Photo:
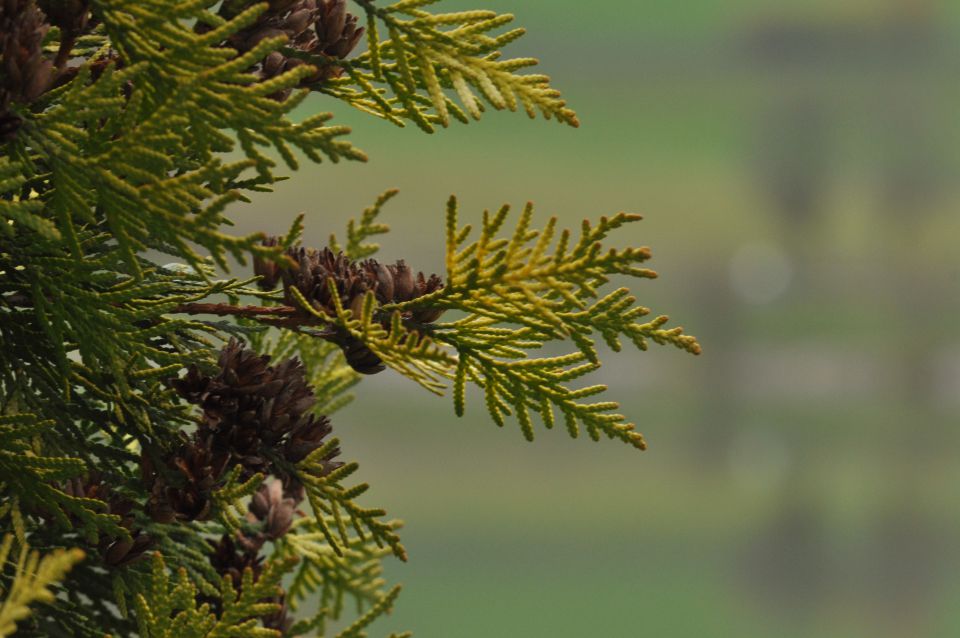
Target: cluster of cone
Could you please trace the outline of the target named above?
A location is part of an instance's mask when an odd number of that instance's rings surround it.
[[[184,399],[201,407],[203,415],[196,431],[180,445],[176,452],[157,460],[145,452],[141,462],[142,477],[150,492],[145,511],[153,520],[162,523],[208,519],[211,514],[213,493],[222,484],[227,471],[240,466],[242,478],[261,473],[278,477],[262,484],[250,501],[245,530],[235,535],[224,534],[217,542],[210,541],[209,562],[220,575],[229,577],[237,591],[241,590],[243,572],[250,568],[255,581],[263,571],[263,559],[259,552],[267,542],[280,539],[290,530],[306,492],[289,469],[325,443],[331,429],[328,419],[309,414],[316,401],[304,377],[304,368],[297,359],[287,359],[272,367],[269,358],[246,349],[234,339],[222,350],[217,375],[208,377],[192,366],[185,376],[168,382]],[[126,536],[101,535],[97,548],[106,567],[124,567],[143,559],[156,541],[135,523],[136,501],[113,492],[99,472],[83,478],[72,479],[60,488],[70,496],[101,501],[106,511],[119,517],[119,524],[129,532]],[[280,606],[276,612],[260,619],[264,627],[286,632],[292,624],[283,590],[266,601]],[[340,452],[335,447],[322,459],[322,473],[327,474],[341,464],[334,459]],[[222,611],[220,599],[201,596],[199,602],[208,602],[218,616]]]
[[[287,359],[272,367],[269,357],[246,349],[234,339],[221,352],[218,375],[208,377],[192,366],[184,377],[171,380],[170,385],[186,400],[201,407],[203,413],[197,430],[166,458],[156,459],[144,453],[142,465],[143,479],[151,491],[147,509],[152,518],[159,522],[206,520],[211,514],[213,493],[223,482],[228,471],[240,466],[242,480],[258,473],[278,475],[289,494],[300,494],[303,488],[292,471],[293,466],[325,443],[332,430],[328,418],[310,413],[317,400],[305,379],[303,365],[296,359]],[[333,460],[340,451],[334,447],[323,459],[323,472],[328,473],[340,465]]]
[[[372,292],[380,304],[407,302],[443,289],[442,279],[436,275],[425,276],[421,271],[415,275],[411,269],[402,259],[392,264],[382,264],[373,259],[355,261],[328,248],[319,250],[297,247],[286,250],[287,264],[257,258],[254,264],[255,273],[261,277],[258,283],[263,290],[274,290],[282,281],[286,305],[297,308],[301,307],[291,291],[293,287],[319,311],[331,316],[337,316],[329,281],[333,280],[341,305],[359,317],[367,292]],[[383,362],[359,340],[341,331],[330,338],[344,351],[347,362],[357,371],[364,374],[372,374],[384,370]],[[404,320],[422,325],[435,322],[442,314],[444,310],[425,306],[403,311]],[[383,316],[380,320],[385,329],[389,329],[390,316]],[[271,246],[277,245],[277,239],[271,238],[264,243]]]
[[[280,478],[263,484],[250,501],[247,530],[235,536],[226,535],[211,545],[210,562],[219,574],[230,577],[236,591],[240,591],[244,570],[250,568],[255,581],[261,574],[263,559],[259,553],[265,542],[280,539],[290,528],[305,490],[288,469],[325,443],[332,430],[328,419],[310,414],[316,400],[304,377],[304,368],[297,359],[287,359],[271,367],[270,358],[247,349],[233,339],[220,354],[218,375],[208,377],[192,366],[184,377],[169,381],[172,387],[186,400],[201,407],[202,415],[196,432],[158,467],[145,455],[143,465],[144,479],[151,488],[147,509],[153,519],[162,522],[202,520],[210,516],[213,491],[221,484],[227,471],[239,466],[243,478],[258,473],[271,474]],[[283,591],[267,601],[279,605],[278,611],[260,619],[264,627],[286,632],[292,624]],[[328,473],[341,464],[333,460],[340,451],[334,448],[323,459],[323,473]],[[222,612],[218,598],[200,601],[210,603],[217,614]]]
[[[72,57],[72,51],[77,38],[96,26],[96,21],[91,14],[89,0],[0,0],[0,143],[13,140],[22,123],[22,119],[12,107],[16,105],[29,106],[50,89],[66,82],[77,75],[78,66],[68,67],[67,63]],[[52,56],[43,50],[43,43],[52,25],[60,31],[59,50]],[[95,78],[102,69],[103,64],[92,70]]]
[[[72,51],[78,38],[92,30],[97,24],[96,17],[91,13],[89,0],[0,0],[0,144],[13,140],[24,122],[16,106],[28,107],[50,89],[68,82],[77,75],[78,65],[67,65],[75,57]],[[310,64],[317,69],[302,81],[302,86],[315,88],[343,74],[343,67],[336,63],[345,59],[356,47],[365,30],[357,25],[357,17],[346,11],[346,0],[270,0],[268,8],[253,25],[235,34],[221,44],[245,53],[265,38],[284,35],[288,38],[287,47],[297,50],[296,56],[274,51],[252,69],[265,81],[299,65]],[[219,7],[220,15],[228,19],[256,3],[252,0],[226,0]],[[43,43],[52,25],[60,32],[59,49],[55,54],[44,52]],[[91,76],[95,80],[108,64],[119,63],[116,53],[110,52],[93,63]],[[202,32],[211,29],[210,25],[197,21],[195,29]],[[282,101],[290,94],[289,89],[271,96]]]
[[[11,108],[11,104],[31,104],[51,87],[56,75],[53,61],[44,52],[42,47],[44,39],[51,26],[43,12],[33,0],[0,0],[0,80],[0,142],[12,140],[23,121]]]
[[[269,79],[298,66],[311,63],[317,70],[302,80],[302,87],[316,87],[326,81],[341,76],[344,68],[336,63],[346,58],[355,48],[366,30],[357,26],[357,17],[346,11],[346,0],[269,0],[267,11],[261,14],[253,25],[233,35],[225,44],[242,52],[248,51],[266,38],[286,36],[288,40],[287,46],[297,51],[297,55],[287,55],[278,51],[272,52],[259,64],[258,73],[264,79]],[[251,3],[224,2],[219,9],[221,17],[230,18]],[[282,100],[289,95],[290,89],[272,96]],[[196,26],[199,31],[209,30],[211,26],[201,23]]]

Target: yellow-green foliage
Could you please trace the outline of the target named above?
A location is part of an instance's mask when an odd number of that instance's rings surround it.
[[[536,413],[548,428],[554,427],[555,409],[561,414],[570,435],[576,437],[582,424],[594,440],[605,435],[644,449],[644,438],[617,410],[619,406],[613,401],[580,402],[603,392],[606,386],[593,385],[572,389],[567,384],[601,367],[595,343],[598,337],[617,352],[623,336],[644,351],[650,342],[672,345],[698,355],[701,346],[680,328],[664,328],[666,315],[647,320],[650,310],[639,305],[626,287],[600,295],[611,276],[620,275],[642,279],[654,278],[657,273],[641,266],[651,255],[648,248],[606,249],[602,243],[611,231],[642,218],[624,213],[601,218],[595,226],[585,220],[576,238],[570,230],[557,231],[554,217],[540,230],[531,228],[533,206],[527,204],[511,234],[498,236],[510,210],[506,205],[493,214],[485,210],[478,238],[468,243],[472,226],[458,227],[457,201],[451,198],[447,212],[445,286],[436,292],[407,302],[378,306],[370,293],[359,317],[338,303],[336,317],[319,311],[301,297],[301,304],[322,325],[337,326],[361,340],[390,367],[436,393],[442,393],[451,379],[456,413],[462,416],[465,410],[465,386],[469,381],[483,388],[487,408],[494,422],[502,426],[506,415],[515,415],[527,440],[535,438],[531,413]],[[419,307],[440,308],[459,312],[457,320],[425,326],[405,325],[400,312]],[[535,357],[532,352],[552,341],[569,340],[577,350],[561,356]],[[393,318],[389,330],[380,323],[385,315]]]
[[[432,132],[434,123],[447,127],[452,117],[464,123],[480,118],[486,104],[498,110],[523,108],[532,119],[539,112],[546,118],[575,126],[580,125],[575,115],[544,75],[516,73],[537,64],[534,58],[500,59],[500,50],[524,34],[524,30],[517,28],[498,34],[490,34],[513,22],[513,15],[480,10],[432,14],[422,8],[439,0],[405,0],[381,7],[370,0],[357,0],[367,13],[369,50],[349,63],[347,80],[333,85],[328,91],[358,107],[402,125],[404,117],[410,119],[427,132]],[[379,41],[378,34],[384,27],[390,39]],[[448,94],[452,88],[459,100],[459,105]]]
[[[31,606],[38,604],[49,604],[55,600],[55,593],[51,588],[60,583],[73,566],[84,558],[84,552],[78,549],[55,549],[42,557],[38,551],[30,551],[26,545],[22,545],[19,554],[15,562],[11,579],[0,588],[0,637],[9,636],[15,632],[17,623],[32,614]],[[6,535],[0,543],[0,572],[4,573],[8,571],[7,566],[14,540],[13,535]]]
[[[229,578],[224,578],[220,585],[220,599],[224,608],[218,616],[207,603],[198,604],[197,597],[200,593],[183,568],[172,579],[160,553],[154,555],[151,570],[140,591],[134,597],[139,634],[143,638],[280,638],[281,632],[261,627],[258,617],[273,614],[279,609],[276,602],[263,602],[279,595],[282,577],[295,563],[296,559],[277,559],[270,562],[256,580],[250,568],[243,573],[239,593]]]

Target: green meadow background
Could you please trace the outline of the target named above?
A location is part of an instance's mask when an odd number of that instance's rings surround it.
[[[410,563],[388,562],[388,576],[406,585],[396,611],[375,633],[412,628],[420,638],[556,637],[960,637],[960,466],[957,447],[960,410],[960,187],[960,82],[960,3],[899,0],[789,3],[751,0],[546,1],[447,0],[434,8],[490,8],[514,13],[530,34],[514,46],[512,55],[536,55],[583,120],[579,131],[510,112],[427,136],[414,127],[400,129],[317,95],[303,113],[332,110],[371,162],[308,167],[234,215],[240,229],[282,232],[297,212],[306,212],[308,242],[319,246],[388,187],[402,190],[383,215],[394,231],[381,242],[383,259],[404,258],[426,272],[442,272],[443,214],[448,195],[460,196],[462,220],[477,219],[484,208],[535,201],[541,221],[554,214],[568,225],[621,210],[644,213],[645,220],[617,236],[623,244],[651,245],[660,279],[635,285],[640,301],[701,337],[705,353],[697,358],[671,348],[612,355],[591,381],[606,383],[651,444],[644,454],[610,441],[569,440],[563,431],[540,431],[536,443],[525,443],[517,427],[496,428],[475,395],[464,419],[455,418],[450,398],[436,399],[389,371],[363,381],[356,402],[333,418],[346,457],[361,461],[360,477],[373,485],[365,501],[403,519]]]

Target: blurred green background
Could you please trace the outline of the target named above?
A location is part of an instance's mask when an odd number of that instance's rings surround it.
[[[533,445],[524,442],[517,428],[497,429],[476,399],[459,421],[450,404],[387,372],[363,382],[356,402],[334,418],[347,457],[361,461],[361,476],[374,486],[366,500],[405,520],[409,564],[389,563],[389,577],[406,585],[396,612],[378,631],[410,628],[421,638],[510,636],[915,637],[960,635],[960,470],[956,449],[960,403],[960,266],[956,246],[960,236],[959,2],[895,0],[787,3],[755,0],[552,1],[446,0],[438,9],[490,8],[513,12],[530,33],[509,53],[537,56],[583,120],[578,131],[508,113],[427,136],[412,127],[402,130],[316,97],[305,110],[331,110],[354,129],[353,141],[371,156],[370,163],[313,166],[235,215],[240,228],[282,232],[299,210],[307,213],[309,243],[320,245],[389,186],[402,189],[385,214],[394,231],[382,242],[384,259],[405,258],[422,270],[442,272],[443,205],[451,192],[460,196],[464,220],[505,203],[536,202],[542,220],[553,214],[569,225],[624,209],[646,215],[618,241],[651,246],[661,279],[636,283],[639,300],[701,337],[705,353],[697,359],[671,348],[612,356],[593,380],[606,383],[651,444],[647,453],[543,431]]]

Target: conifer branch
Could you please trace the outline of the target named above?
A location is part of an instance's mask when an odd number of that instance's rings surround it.
[[[342,487],[342,481],[357,471],[358,463],[348,463],[331,471],[326,470],[322,459],[339,444],[335,438],[324,446],[314,451],[298,465],[298,475],[306,489],[307,497],[314,512],[314,520],[334,553],[343,557],[345,550],[344,546],[349,544],[345,523],[349,523],[359,538],[364,541],[371,540],[379,547],[389,547],[395,556],[405,561],[407,554],[396,531],[399,526],[399,521],[384,521],[385,511],[379,508],[368,508],[358,505],[355,500],[370,488],[365,482],[349,488]],[[334,528],[328,524],[331,519],[338,523]]]
[[[355,396],[349,391],[360,382],[361,377],[348,365],[340,348],[332,342],[320,339],[308,334],[300,334],[290,331],[284,331],[276,335],[275,341],[270,339],[262,332],[251,340],[251,344],[257,351],[269,354],[275,359],[283,359],[298,355],[303,362],[308,380],[318,401],[313,411],[317,414],[330,415],[352,402]]]
[[[390,227],[385,224],[377,222],[377,218],[382,211],[383,206],[396,196],[399,191],[395,189],[390,189],[379,196],[373,205],[364,210],[359,220],[349,220],[346,233],[347,241],[346,245],[341,247],[333,233],[330,238],[330,248],[335,252],[341,252],[351,259],[358,260],[373,256],[379,249],[379,245],[374,243],[365,243],[368,238],[388,232]]]
[[[382,559],[391,551],[352,534],[344,544],[342,556],[337,554],[327,542],[325,535],[312,519],[299,519],[285,537],[277,551],[282,555],[300,556],[301,561],[287,593],[293,610],[299,609],[301,601],[317,600],[318,610],[312,618],[304,619],[293,628],[295,634],[315,630],[321,635],[326,633],[326,623],[342,619],[347,597],[354,599],[356,613],[361,614],[368,608],[380,601],[385,594],[385,581],[382,575]],[[326,525],[336,527],[337,521],[329,520]]]
[[[175,581],[170,577],[163,557],[158,552],[153,559],[150,575],[143,593],[137,594],[134,599],[140,635],[144,638],[163,638],[173,636],[185,638],[254,638],[281,637],[280,631],[262,627],[257,618],[279,612],[280,606],[272,601],[281,590],[281,581],[285,573],[291,570],[296,562],[295,557],[270,561],[255,580],[251,568],[244,571],[239,592],[228,577],[223,579],[220,592],[220,600],[223,608],[218,617],[207,603],[197,604],[198,591],[184,569],[179,570]]]
[[[499,236],[510,209],[506,205],[493,215],[485,211],[478,238],[468,244],[471,226],[459,227],[456,199],[450,199],[447,211],[446,282],[434,291],[409,300],[381,303],[373,290],[348,301],[340,298],[341,284],[331,278],[327,281],[328,310],[319,311],[295,288],[290,289],[301,308],[302,321],[325,327],[319,334],[337,343],[345,335],[363,345],[382,363],[439,395],[453,379],[455,411],[461,416],[465,409],[465,386],[469,381],[484,389],[487,410],[498,425],[503,425],[507,416],[515,416],[526,439],[534,439],[533,413],[550,429],[559,411],[570,436],[578,436],[582,425],[594,441],[605,435],[644,450],[647,443],[612,401],[582,402],[605,391],[605,385],[570,388],[567,384],[599,368],[597,338],[619,352],[623,336],[644,351],[650,342],[672,345],[698,355],[699,343],[680,328],[665,329],[666,316],[643,322],[648,313],[623,286],[601,296],[601,290],[616,275],[652,280],[657,274],[643,265],[651,256],[648,248],[604,249],[603,242],[611,232],[641,217],[623,213],[591,223],[584,221],[578,237],[568,230],[557,232],[554,218],[541,231],[531,228],[533,205],[526,205],[512,233]],[[531,353],[552,341],[571,340],[578,351],[563,356],[535,358]],[[447,310],[459,311],[464,317],[447,323],[424,323],[415,319],[428,313],[435,317]]]
[[[119,517],[106,513],[104,502],[70,495],[57,487],[58,483],[86,472],[86,465],[81,459],[62,456],[45,456],[37,453],[35,442],[42,431],[53,429],[54,420],[39,420],[32,414],[0,415],[0,483],[14,498],[4,506],[0,519],[7,515],[13,520],[19,543],[24,544],[26,540],[23,518],[23,510],[43,513],[54,521],[62,530],[78,530],[89,539],[96,538],[98,532],[128,537],[128,531],[119,525]]]
[[[371,0],[355,0],[367,13],[368,51],[347,62],[337,62],[347,69],[348,77],[332,82],[322,90],[360,109],[400,124],[401,117],[432,133],[435,124],[448,127],[452,117],[466,124],[468,115],[479,120],[485,104],[497,110],[523,110],[532,118],[538,114],[575,127],[580,125],[576,114],[567,107],[559,92],[549,86],[549,77],[539,74],[521,74],[517,72],[538,64],[534,58],[500,59],[500,49],[523,35],[524,29],[513,29],[497,35],[490,34],[512,22],[514,16],[490,11],[472,11],[432,14],[422,8],[430,3],[402,1],[380,7]],[[377,40],[377,21],[382,22],[390,38],[382,41]],[[452,99],[453,94],[460,100],[460,107]]]
[[[383,596],[365,613],[356,620],[350,625],[336,635],[336,638],[361,638],[366,635],[363,630],[379,617],[390,612],[401,590],[401,586],[395,586]]]
[[[101,210],[131,266],[138,270],[134,253],[149,248],[180,255],[196,268],[202,260],[189,244],[202,245],[223,268],[227,252],[242,263],[261,238],[258,234],[240,238],[222,234],[223,210],[231,202],[240,200],[241,173],[254,166],[263,181],[271,181],[274,162],[259,149],[272,146],[294,170],[298,163],[290,149],[297,149],[312,161],[349,159],[364,160],[366,156],[339,138],[349,132],[348,128],[326,126],[330,114],[318,114],[296,124],[285,117],[306,95],[280,102],[266,96],[297,85],[309,71],[309,67],[294,69],[263,83],[244,70],[283,44],[284,38],[266,38],[252,50],[238,56],[219,46],[220,40],[250,25],[266,6],[258,4],[223,24],[212,34],[195,35],[182,21],[194,17],[193,2],[172,7],[166,2],[103,1],[102,17],[106,30],[118,44],[124,68],[107,65],[94,83],[81,71],[59,103],[37,117],[23,141],[35,150],[49,155],[50,200],[59,231],[76,234],[76,216],[90,221]],[[219,157],[240,144],[248,159],[228,164]],[[30,206],[24,205],[5,211],[37,226],[27,215]],[[129,86],[135,87],[127,100],[122,96]]]
[[[16,630],[16,624],[31,615],[31,605],[38,603],[54,604],[55,596],[52,587],[58,584],[76,563],[84,559],[84,553],[78,549],[57,549],[41,557],[38,551],[30,551],[26,545],[22,545],[9,586],[0,590],[0,637],[11,636]],[[13,535],[5,535],[0,543],[0,569],[5,570],[13,543]]]

